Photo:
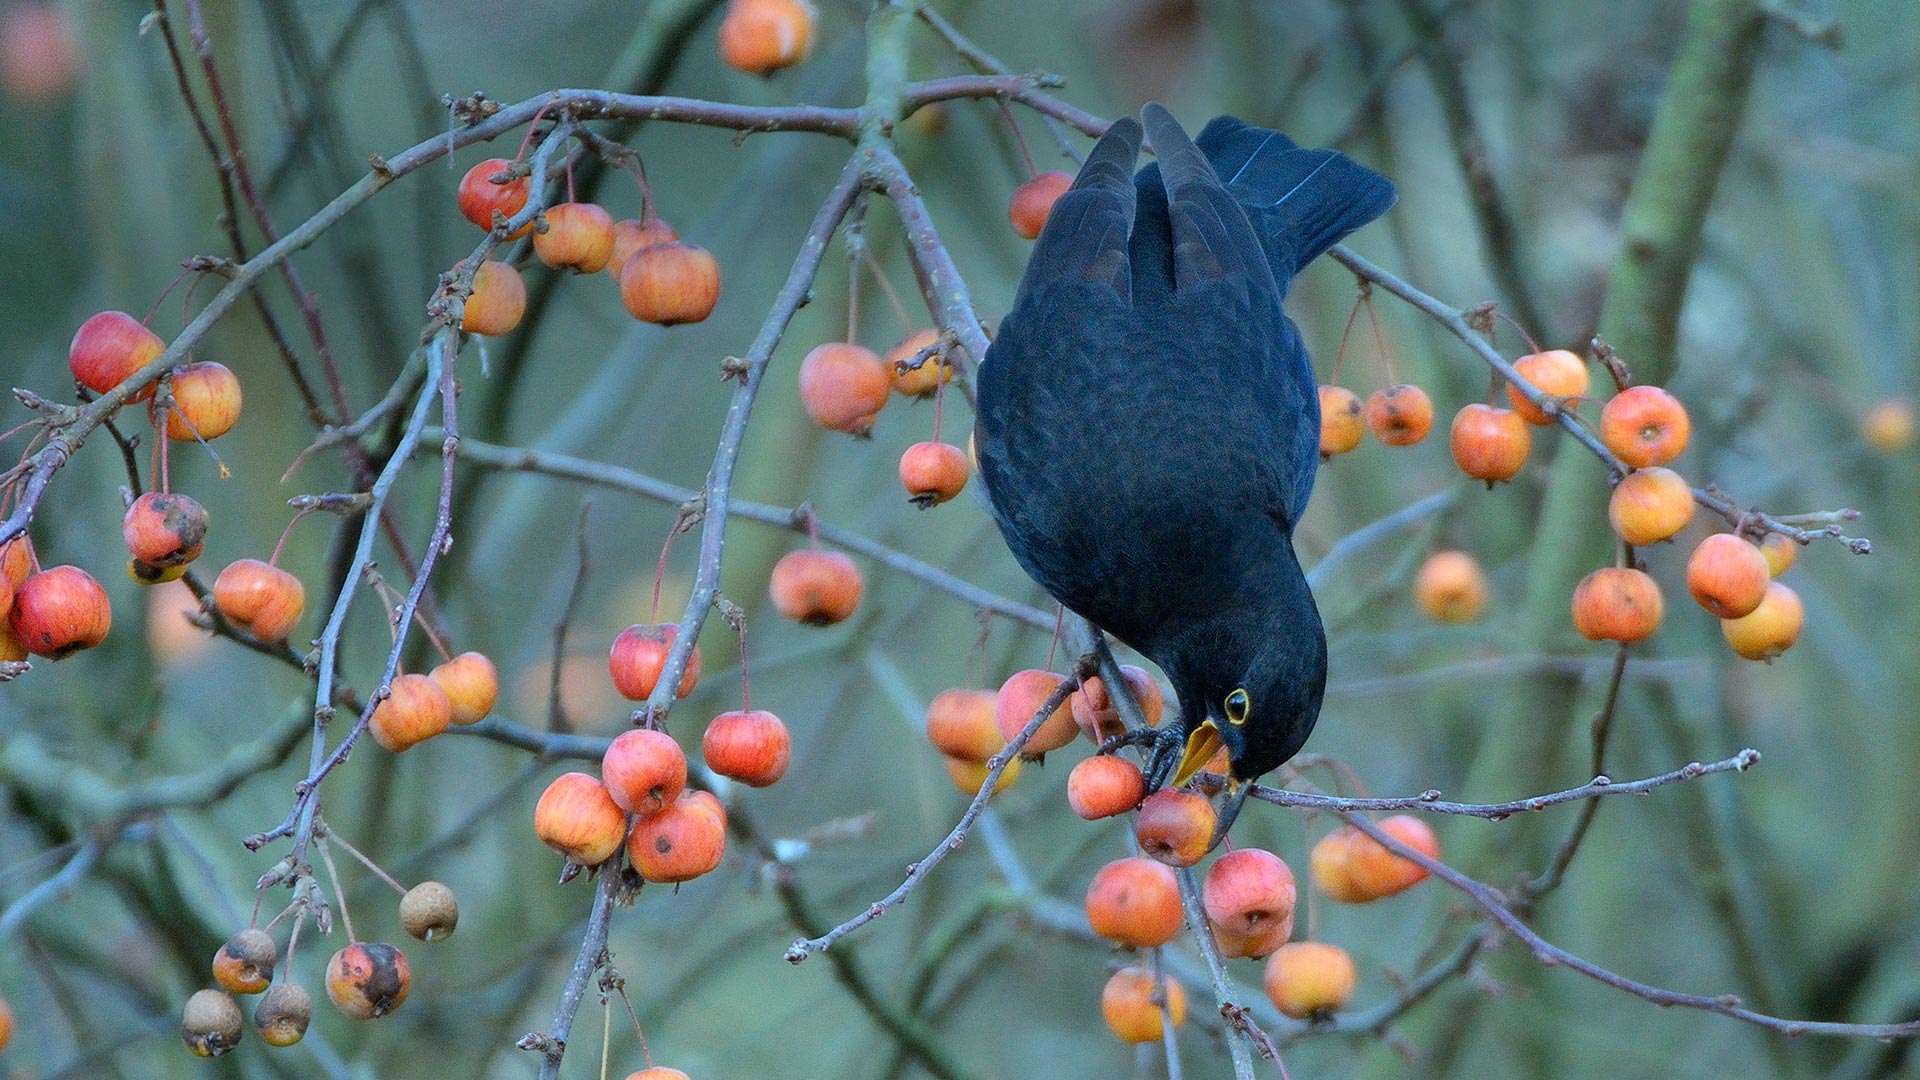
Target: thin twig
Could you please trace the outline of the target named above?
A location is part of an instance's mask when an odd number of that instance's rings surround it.
[[[731,399],[706,484],[700,550],[692,593],[655,690],[639,712],[657,719],[665,716],[717,591],[730,508],[732,478],[753,406],[767,366],[790,321],[809,296],[829,243],[862,187],[861,160],[857,157],[850,159],[816,215],[785,282],[739,369],[741,380]]]
[[[1227,1042],[1236,1080],[1253,1080],[1254,1068],[1248,1044],[1253,1032],[1258,1030],[1235,999],[1234,989],[1205,911],[1192,867],[1176,870],[1176,878],[1188,930],[1206,963],[1219,1010],[1228,1023]]]
[[[599,868],[600,878],[595,892],[586,930],[553,1018],[545,1032],[533,1032],[522,1037],[516,1044],[519,1049],[538,1051],[542,1055],[539,1080],[556,1080],[577,1010],[594,972],[606,959],[606,946],[614,896],[619,887],[621,857],[617,852],[614,858]]]
[[[1400,857],[1412,861],[1467,896],[1484,911],[1492,921],[1527,947],[1539,962],[1549,967],[1564,966],[1603,984],[1662,1006],[1677,1006],[1719,1014],[1789,1036],[1818,1035],[1884,1039],[1920,1036],[1920,1019],[1895,1023],[1867,1024],[1786,1019],[1743,1008],[1735,995],[1703,996],[1664,989],[1615,973],[1552,944],[1526,923],[1500,892],[1399,841],[1362,813],[1344,813],[1344,820]]]
[[[625,491],[676,507],[700,498],[700,492],[674,485],[627,468],[535,449],[504,447],[464,438],[458,451],[463,459],[486,468],[542,474]],[[1006,599],[969,583],[940,568],[872,540],[859,533],[824,522],[817,522],[817,535],[823,541],[864,556],[966,602],[972,606],[1039,629],[1051,630],[1055,617],[1029,605]],[[809,532],[808,516],[800,509],[729,499],[727,515],[763,523],[805,534]]]
[[[1734,756],[1707,764],[1692,763],[1675,770],[1636,781],[1615,782],[1602,775],[1579,787],[1504,803],[1476,804],[1440,800],[1438,791],[1429,791],[1417,796],[1396,798],[1349,798],[1254,785],[1250,796],[1277,805],[1338,812],[1367,812],[1412,810],[1481,818],[1496,821],[1518,814],[1538,811],[1565,803],[1614,795],[1642,794],[1666,785],[1717,773],[1746,771],[1761,760],[1758,752],[1747,748]]]
[[[24,894],[0,915],[0,940],[4,940],[22,925],[36,910],[60,897],[75,886],[89,872],[105,851],[105,844],[97,838],[84,842],[61,869]]]
[[[590,569],[588,537],[588,520],[592,500],[582,500],[576,534],[577,569],[563,611],[554,628],[552,657],[549,674],[548,717],[549,730],[563,733],[571,731],[572,725],[565,712],[562,696],[562,675],[569,631],[585,592]]]
[[[796,940],[784,954],[790,963],[800,963],[815,953],[825,951],[840,939],[866,925],[903,901],[946,857],[963,844],[970,830],[983,811],[1007,765],[1019,754],[1037,730],[1097,668],[1094,656],[1090,653],[1077,660],[1074,672],[1060,683],[1015,737],[986,763],[987,771],[980,787],[949,834],[925,857],[910,866],[900,886],[852,918],[821,935]]]

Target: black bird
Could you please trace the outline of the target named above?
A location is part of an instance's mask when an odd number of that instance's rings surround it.
[[[1130,117],[1111,125],[1054,209],[1037,241],[1014,302],[978,373],[977,455],[996,521],[1018,561],[1056,600],[1159,664],[1173,682],[1180,704],[1178,724],[1156,738],[1149,781],[1182,784],[1225,745],[1234,796],[1220,825],[1223,833],[1250,782],[1286,761],[1304,745],[1321,709],[1327,662],[1325,632],[1291,541],[1316,477],[1320,423],[1316,380],[1298,329],[1281,308],[1288,284],[1301,267],[1394,203],[1393,184],[1334,150],[1300,148],[1283,135],[1222,116],[1207,125],[1196,145],[1163,107],[1149,103],[1142,117],[1158,161],[1132,174],[1144,129]]]

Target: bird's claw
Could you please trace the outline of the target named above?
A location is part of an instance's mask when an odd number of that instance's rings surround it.
[[[1144,734],[1150,737],[1145,740],[1151,747],[1146,764],[1146,790],[1150,793],[1156,792],[1165,786],[1177,765],[1185,746],[1186,741],[1178,730],[1170,728],[1151,730]]]

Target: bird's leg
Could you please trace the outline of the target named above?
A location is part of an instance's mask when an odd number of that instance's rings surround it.
[[[1148,756],[1145,772],[1148,793],[1156,792],[1164,786],[1178,764],[1187,741],[1178,729],[1170,728],[1149,730],[1151,749]]]
[[[1226,837],[1249,795],[1253,786],[1251,782],[1229,778],[1227,782],[1227,798],[1220,811],[1214,831],[1208,846],[1209,852],[1217,847]]]
[[[1160,732],[1151,728],[1140,728],[1127,731],[1107,738],[1098,746],[1097,753],[1104,755],[1114,753],[1121,749],[1132,747],[1147,747],[1156,744],[1160,736]]]

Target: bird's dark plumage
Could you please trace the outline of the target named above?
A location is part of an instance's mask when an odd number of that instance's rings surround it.
[[[976,437],[980,467],[1000,529],[1021,565],[1060,602],[1157,662],[1172,680],[1180,702],[1179,732],[1188,750],[1181,779],[1216,739],[1228,749],[1235,781],[1255,779],[1297,753],[1317,719],[1327,670],[1324,631],[1291,540],[1313,487],[1320,425],[1316,382],[1299,333],[1280,305],[1298,269],[1393,204],[1392,184],[1335,151],[1299,148],[1283,135],[1220,116],[1193,142],[1164,108],[1149,104],[1140,123],[1122,118],[1099,140],[1071,189],[1058,200],[1035,246],[1014,304],[979,371]],[[1132,174],[1144,130],[1158,161]]]

